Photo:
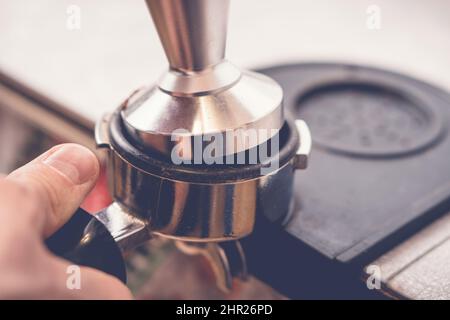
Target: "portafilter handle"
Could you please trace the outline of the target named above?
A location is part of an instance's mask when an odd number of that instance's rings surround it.
[[[77,265],[86,266],[97,269],[116,277],[125,283],[126,281],[126,271],[122,253],[117,243],[104,224],[83,209],[79,208],[67,223],[49,238],[46,241],[47,248],[54,254],[72,262]]]
[[[145,223],[128,214],[118,203],[114,202],[94,215],[88,213],[80,208],[76,211],[69,221],[46,241],[46,245],[51,252],[78,265],[86,266],[101,270],[118,278],[122,281],[126,283],[126,275],[125,264],[123,258],[124,253],[134,248],[138,245],[150,239],[150,235]]]

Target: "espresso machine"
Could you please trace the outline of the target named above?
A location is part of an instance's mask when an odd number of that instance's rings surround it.
[[[176,240],[177,246],[187,254],[204,254],[212,263],[219,286],[225,290],[231,287],[233,277],[245,278],[247,274],[246,253],[239,240],[251,235],[259,215],[276,222],[286,218],[293,207],[292,189],[296,170],[306,168],[311,145],[310,131],[304,121],[287,118],[283,109],[283,90],[277,82],[262,74],[240,69],[225,59],[225,54],[229,0],[146,0],[169,63],[169,68],[155,84],[138,89],[114,111],[104,116],[97,124],[95,135],[97,146],[106,153],[109,188],[114,203],[92,217],[80,209],[66,225],[46,242],[50,249],[76,263],[101,269],[126,281],[123,254],[156,235]],[[216,142],[214,152],[205,157],[211,142]]]

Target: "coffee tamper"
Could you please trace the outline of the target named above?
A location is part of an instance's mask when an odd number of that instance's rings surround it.
[[[266,76],[238,68],[224,58],[229,0],[146,0],[170,66],[156,84],[138,89],[113,112],[104,116],[96,126],[96,145],[107,153],[107,170],[110,192],[114,201],[110,206],[101,211],[89,222],[87,216],[76,216],[48,241],[50,249],[78,263],[95,267],[125,279],[125,270],[120,255],[156,235],[177,240],[178,247],[188,253],[203,253],[213,261],[222,285],[229,286],[232,276],[245,274],[245,255],[237,240],[252,233],[256,215],[263,214],[279,220],[289,212],[293,178],[295,169],[305,169],[311,144],[309,131],[304,121],[298,120],[294,123],[284,118],[282,89],[276,82]]]

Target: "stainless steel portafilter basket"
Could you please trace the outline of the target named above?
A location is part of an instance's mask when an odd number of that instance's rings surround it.
[[[112,113],[104,116],[96,126],[96,144],[107,152],[107,168],[110,191],[114,202],[95,216],[102,223],[122,250],[127,250],[148,239],[154,234],[191,243],[212,243],[238,239],[252,233],[256,214],[264,214],[274,219],[280,218],[289,211],[292,183],[295,169],[305,169],[311,144],[309,130],[302,120],[292,123],[283,117],[283,91],[275,81],[261,74],[239,69],[225,59],[226,35],[229,0],[146,0],[169,63],[169,68],[154,85],[138,89]]]

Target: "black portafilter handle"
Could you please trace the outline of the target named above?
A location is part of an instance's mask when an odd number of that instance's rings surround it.
[[[126,272],[125,263],[120,249],[116,242],[103,223],[92,215],[79,208],[67,223],[45,241],[49,250],[56,255],[68,260],[77,265],[91,267],[102,271],[118,278],[124,283],[126,282]]]

